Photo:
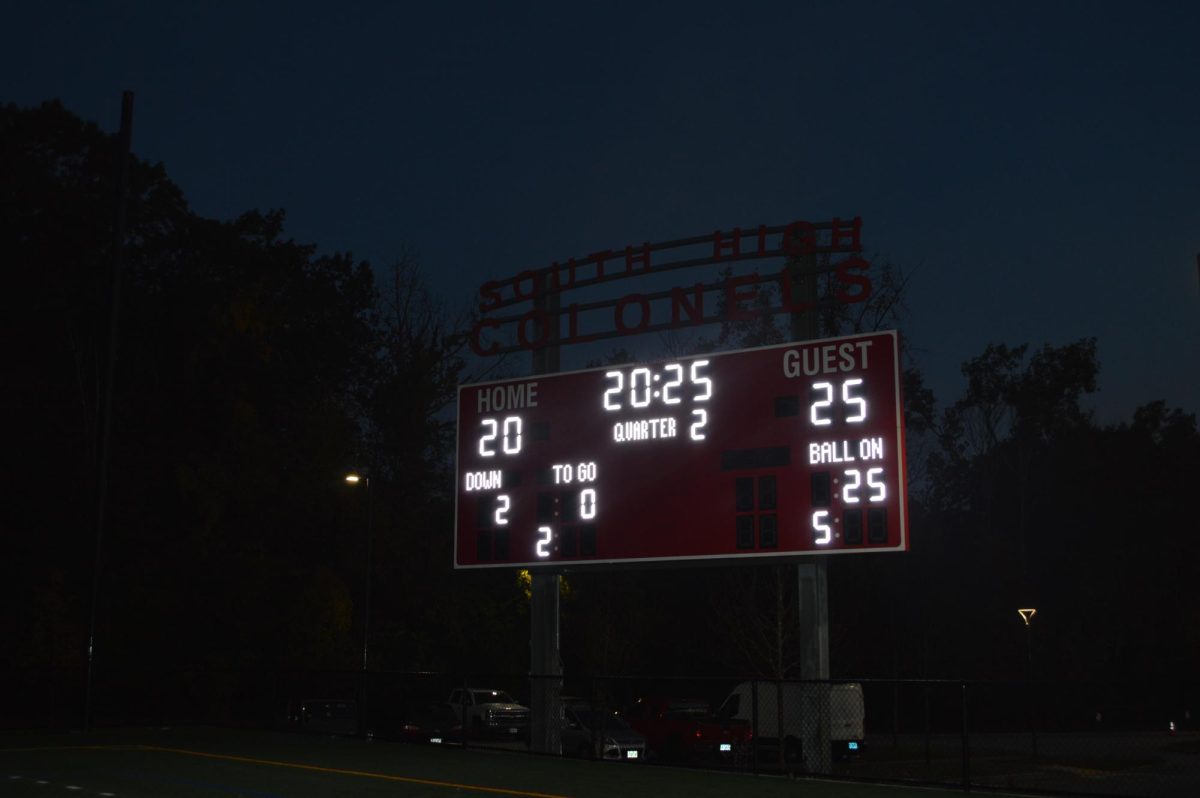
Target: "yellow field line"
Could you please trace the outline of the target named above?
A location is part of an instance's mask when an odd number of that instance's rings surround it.
[[[8,753],[27,752],[50,751],[81,750],[128,750],[135,747],[126,745],[75,745],[73,746],[43,746],[0,748],[0,754]]]
[[[386,774],[279,761],[154,746],[135,746],[141,750],[166,752],[246,763],[290,768],[341,775],[355,776],[397,782],[410,783],[505,795],[526,796],[533,798],[569,798],[565,796],[524,790],[515,790]]]

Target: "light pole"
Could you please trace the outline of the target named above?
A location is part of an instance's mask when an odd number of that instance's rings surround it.
[[[370,608],[371,586],[372,528],[370,477],[355,473],[345,475],[344,481],[351,486],[361,485],[365,488],[366,518],[365,562],[364,575],[362,651],[360,675],[359,737],[368,737],[367,722],[367,698]]]
[[[1036,608],[1023,608],[1018,610],[1019,615],[1022,617],[1027,631],[1026,637],[1027,645],[1027,660],[1028,678],[1032,681],[1033,675],[1033,659],[1031,637],[1031,621],[1037,612]]]
[[[1027,678],[1030,728],[1032,753],[1035,759],[1038,755],[1037,724],[1034,709],[1033,690],[1034,673],[1032,645],[1032,628],[1031,621],[1037,613],[1037,608],[1022,608],[1017,610],[1024,622],[1026,629],[1027,657]]]

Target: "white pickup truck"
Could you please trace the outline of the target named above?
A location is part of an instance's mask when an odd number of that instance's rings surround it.
[[[517,702],[507,693],[500,690],[472,688],[455,688],[450,694],[446,704],[453,709],[461,720],[464,730],[477,735],[488,734],[516,736],[525,734],[528,728],[530,710]]]
[[[783,682],[782,701],[775,681],[760,681],[755,683],[745,682],[735,686],[718,711],[718,717],[724,721],[741,721],[751,724],[757,720],[754,736],[760,745],[770,749],[783,743],[785,760],[795,762],[801,758],[806,714],[822,691],[829,708],[829,739],[834,759],[839,759],[859,753],[863,744],[865,715],[862,686],[858,683],[807,683]]]

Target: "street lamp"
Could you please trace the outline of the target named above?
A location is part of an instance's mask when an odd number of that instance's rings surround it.
[[[1035,689],[1033,685],[1034,675],[1032,644],[1032,628],[1031,621],[1037,613],[1037,608],[1021,608],[1017,611],[1024,622],[1026,629],[1027,655],[1027,682],[1029,694],[1028,700],[1029,704],[1029,718],[1031,737],[1031,747],[1034,758],[1038,757],[1038,749],[1037,726],[1034,710],[1034,702],[1032,692]]]
[[[362,651],[360,678],[359,736],[367,737],[366,719],[367,707],[367,680],[369,641],[372,542],[370,477],[352,472],[344,476],[344,482],[352,486],[363,485],[365,489],[366,515],[366,552],[364,574]]]
[[[1032,619],[1037,613],[1037,608],[1022,608],[1017,610],[1024,622],[1027,632],[1026,636],[1027,642],[1027,664],[1030,680],[1033,676],[1033,659],[1031,639],[1032,630],[1031,623]]]

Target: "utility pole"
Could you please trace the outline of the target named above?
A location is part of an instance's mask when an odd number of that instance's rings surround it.
[[[801,676],[806,682],[803,686],[802,752],[805,772],[825,775],[832,771],[830,731],[831,719],[829,686],[827,681],[830,677],[827,564],[825,555],[810,555],[797,566],[799,606],[799,631],[801,638]],[[818,290],[817,262],[815,254],[810,253],[792,259],[789,264],[792,302],[803,309],[791,314],[791,336],[794,341],[811,340],[819,337]]]
[[[530,707],[530,750],[541,753],[561,754],[561,697],[560,618],[560,575],[531,568],[530,637],[531,664]],[[538,316],[548,328],[542,331],[545,345],[532,352],[532,370],[534,374],[556,373],[560,368],[559,323],[559,292],[552,291],[549,274],[540,276],[534,304]]]
[[[132,133],[133,91],[122,92],[122,108],[115,167],[116,187],[111,285],[110,290],[108,335],[104,383],[99,386],[102,394],[96,457],[97,491],[93,577],[86,659],[86,671],[82,729],[87,732],[91,726],[97,619],[101,581],[103,544],[107,514],[107,508],[113,397],[115,382],[115,364],[117,358],[123,254],[127,219],[128,177]]]
[[[372,566],[372,549],[373,545],[372,526],[371,479],[369,475],[363,478],[365,482],[366,524],[365,541],[365,554],[363,590],[362,650],[360,675],[359,720],[359,736],[370,740],[373,736],[369,721],[369,674],[368,663],[370,632],[371,584]]]

